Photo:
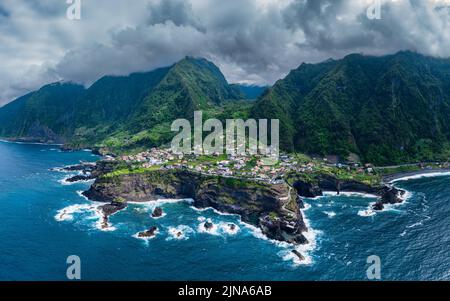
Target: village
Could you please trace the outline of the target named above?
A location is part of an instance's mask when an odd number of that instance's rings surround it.
[[[348,177],[363,178],[375,178],[377,173],[371,164],[362,165],[355,162],[340,163],[336,156],[312,158],[302,154],[289,154],[281,153],[275,165],[267,165],[265,159],[268,158],[261,155],[242,156],[226,154],[200,155],[194,153],[186,155],[180,154],[176,154],[169,148],[152,148],[152,149],[133,155],[125,155],[109,159],[122,161],[133,169],[146,169],[150,170],[161,169],[184,169],[203,174],[246,179],[250,179],[267,182],[273,184],[282,183],[286,174],[290,172],[296,172],[305,174],[323,171],[327,171],[344,175]]]

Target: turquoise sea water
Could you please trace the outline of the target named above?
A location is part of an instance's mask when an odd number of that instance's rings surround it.
[[[48,169],[77,163],[81,160],[96,161],[97,157],[88,152],[63,153],[54,146],[16,144],[0,142],[0,280],[66,280],[66,260],[69,255],[78,255],[81,260],[81,277],[85,280],[346,280],[366,280],[367,256],[374,255],[380,256],[382,280],[399,280],[450,279],[450,177],[446,176],[397,182],[397,186],[408,190],[412,194],[406,203],[373,215],[364,212],[375,199],[361,196],[329,196],[306,201],[309,208],[304,212],[313,230],[308,235],[314,243],[308,247],[308,264],[296,264],[290,255],[291,247],[264,239],[258,230],[240,222],[238,216],[221,215],[210,209],[202,211],[193,209],[188,202],[172,202],[160,203],[167,215],[156,220],[149,216],[155,204],[132,204],[125,210],[111,217],[112,228],[107,231],[98,230],[96,205],[80,196],[78,192],[88,189],[89,183],[63,185],[61,180],[72,174],[53,171]],[[160,229],[156,238],[149,240],[137,239],[134,234],[154,225]],[[215,225],[214,231],[205,234],[199,226],[205,219],[210,219]],[[235,223],[240,228],[236,233],[228,233],[227,223]],[[177,240],[173,234],[180,230],[185,236]]]

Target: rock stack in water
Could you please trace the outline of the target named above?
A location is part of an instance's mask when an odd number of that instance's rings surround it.
[[[157,218],[162,216],[163,215],[163,211],[161,207],[156,207],[153,211],[152,215],[150,215],[154,218]]]
[[[156,231],[158,230],[156,226],[153,226],[148,230],[141,232],[138,233],[138,237],[144,238],[148,238],[153,237],[156,235]]]

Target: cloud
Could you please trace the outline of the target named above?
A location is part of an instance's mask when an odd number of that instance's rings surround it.
[[[429,55],[450,57],[450,17],[449,0],[382,0],[381,20],[369,20],[365,11],[374,0],[137,0],[132,2],[120,0],[82,0],[82,18],[79,22],[66,19],[65,10],[68,6],[65,1],[49,0],[36,1],[26,0],[3,0],[0,6],[0,60],[3,64],[0,74],[0,105],[14,98],[52,81],[67,80],[89,85],[100,77],[107,74],[122,75],[169,65],[188,55],[205,57],[215,62],[225,74],[229,82],[242,82],[264,84],[271,84],[304,62],[317,62],[331,57],[338,58],[354,52],[378,55],[409,49]]]

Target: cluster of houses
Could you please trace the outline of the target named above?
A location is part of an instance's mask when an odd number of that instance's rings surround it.
[[[374,167],[369,164],[362,166],[356,163],[352,164],[344,164],[340,163],[333,158],[312,159],[311,162],[299,163],[291,156],[287,154],[281,154],[276,165],[267,165],[265,160],[266,158],[259,155],[247,156],[229,155],[225,156],[218,154],[212,156],[216,160],[201,160],[201,156],[193,154],[187,155],[174,154],[171,149],[157,148],[153,148],[149,150],[135,155],[129,155],[121,156],[120,159],[126,162],[139,165],[145,168],[157,167],[163,169],[186,169],[205,174],[214,175],[219,175],[225,177],[248,178],[274,183],[282,182],[284,175],[288,172],[293,171],[306,173],[312,172],[322,165],[326,165],[348,170],[355,170],[362,173],[374,173]]]
[[[166,164],[171,161],[176,160],[182,159],[184,155],[176,155],[169,149],[153,148],[148,151],[142,152],[135,155],[125,155],[120,157],[121,160],[126,162],[133,163],[142,163],[142,167],[147,168],[154,166]]]

